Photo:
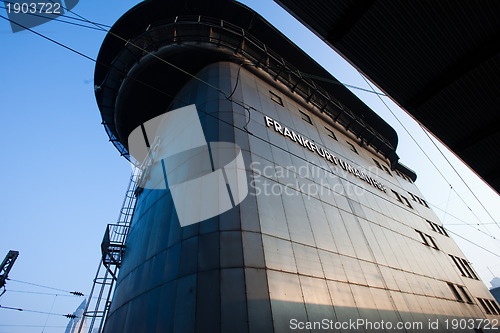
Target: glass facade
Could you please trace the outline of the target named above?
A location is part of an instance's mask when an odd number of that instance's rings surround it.
[[[180,91],[170,109],[176,109],[192,103],[196,105],[207,142],[234,142],[242,148],[249,184],[249,194],[239,205],[214,218],[181,228],[169,190],[143,190],[139,195],[125,254],[104,332],[289,332],[305,327],[305,331],[321,331],[329,323],[328,331],[357,332],[414,331],[437,332],[453,331],[445,320],[455,318],[494,318],[481,308],[478,298],[493,299],[482,281],[464,276],[451,258],[466,258],[451,238],[430,228],[441,227],[435,213],[425,205],[403,200],[395,196],[394,192],[418,198],[422,196],[415,184],[402,177],[394,176],[374,164],[374,159],[384,161],[383,157],[361,145],[341,127],[323,117],[319,111],[299,99],[264,74],[258,75],[234,63],[220,62],[206,67],[196,76],[224,91],[233,91],[232,101],[201,81],[192,80]],[[323,151],[327,151],[385,186],[384,191],[284,135],[266,122],[266,116],[308,139]],[[362,318],[365,324],[354,328],[344,324]],[[430,235],[435,246],[425,246],[421,237]],[[395,330],[397,323],[424,325]],[[393,324],[393,329],[375,327],[382,322]],[[460,302],[455,293],[467,293]]]

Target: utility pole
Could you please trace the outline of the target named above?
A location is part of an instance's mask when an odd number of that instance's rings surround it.
[[[19,252],[18,251],[10,250],[3,261],[0,267],[0,288],[3,288],[3,290],[0,294],[1,297],[5,292],[6,291],[5,286],[5,282],[11,269],[19,254]]]

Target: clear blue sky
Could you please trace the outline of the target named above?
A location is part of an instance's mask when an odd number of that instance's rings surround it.
[[[94,63],[26,31],[13,34],[7,21],[0,20],[0,42],[3,58],[1,69],[0,110],[3,127],[1,132],[3,189],[0,193],[0,260],[12,249],[20,251],[20,255],[10,275],[12,279],[73,291],[89,293],[100,256],[100,244],[106,224],[116,221],[131,169],[109,141],[103,129],[93,92]],[[408,129],[472,210],[468,208],[450,188],[387,109],[374,94],[352,90],[397,130],[400,140],[398,151],[402,162],[418,173],[417,185],[448,229],[498,254],[500,245],[487,234],[500,238],[500,229],[495,225],[477,226],[483,233],[462,223],[447,212],[470,224],[493,222],[475,200],[413,120],[385,97],[387,104]],[[307,52],[342,82],[367,88],[361,76],[337,54],[292,18],[271,0],[244,1],[262,15]],[[6,294],[0,298],[0,305],[61,314],[72,313],[81,302],[80,298],[64,296],[64,292],[40,288],[9,280]],[[105,34],[99,31],[69,25],[59,22],[50,22],[34,29],[95,59]],[[64,317],[0,309],[0,332],[41,332],[46,322],[45,332],[63,332],[68,320]],[[111,25],[125,12],[139,1],[126,0],[80,1],[74,11],[90,20]],[[496,220],[500,220],[500,198],[450,153],[446,154]],[[453,236],[488,286],[492,276],[487,267],[500,277],[499,258],[457,237]],[[18,290],[60,294],[60,296],[23,293]],[[34,325],[38,327],[4,326],[6,325]],[[0,9],[1,15],[6,16],[6,9]]]

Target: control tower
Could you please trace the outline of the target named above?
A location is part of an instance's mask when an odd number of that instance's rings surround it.
[[[136,205],[131,219],[112,301],[104,325],[104,332],[285,332],[306,329],[348,332],[390,331],[389,327],[376,331],[383,322],[402,331],[448,332],[446,321],[456,318],[498,318],[498,305],[416,187],[416,173],[398,161],[396,132],[343,85],[254,11],[232,0],[148,0],[137,5],[120,18],[110,30],[101,47],[95,71],[96,96],[106,132],[123,157],[136,162],[130,143],[136,132],[144,134],[146,148],[152,151],[155,140],[165,143],[187,133],[175,125],[187,122],[178,111],[189,110],[189,124],[199,121],[204,138],[201,147],[221,142],[234,144],[244,164],[235,168],[244,172],[246,191],[237,196],[228,170],[216,182],[225,186],[214,187],[219,213],[205,219],[206,187],[177,194],[170,176],[163,178],[165,186],[145,186],[153,174],[145,169],[134,192]],[[197,178],[182,173],[185,182],[211,175],[224,167],[213,162],[213,149],[208,147],[213,169]],[[198,158],[189,157],[177,172],[197,167]],[[228,195],[232,206],[222,209],[223,196]],[[169,164],[159,164],[164,175],[169,175]],[[155,125],[175,113],[164,127]],[[147,126],[157,126],[153,136]],[[183,223],[183,216],[190,216],[190,223]],[[474,332],[477,327],[461,330]],[[349,323],[358,322],[354,330]]]

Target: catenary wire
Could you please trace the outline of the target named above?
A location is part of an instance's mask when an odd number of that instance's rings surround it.
[[[481,248],[486,251],[491,253],[494,254],[494,253],[482,247],[477,244],[476,244],[473,242],[466,239],[467,241]],[[464,238],[459,235],[456,235],[459,237]],[[220,89],[219,91],[222,93],[223,93]],[[456,234],[455,232],[454,234]]]
[[[115,67],[110,65],[104,64],[89,56],[84,54],[81,52],[66,45],[48,37],[31,29],[8,18],[0,14],[0,17],[21,27],[39,36],[64,48],[93,62],[104,66],[108,68],[116,70],[125,75],[126,74]],[[131,78],[149,88],[173,98],[174,97],[170,95],[157,88],[146,83],[136,79],[137,78]]]
[[[448,233],[449,232],[466,241],[478,247],[491,254],[492,254],[497,257],[500,257],[500,255],[494,252],[489,250],[478,244],[464,237],[453,231],[448,229]]]
[[[282,70],[290,73],[299,74],[299,76],[307,77],[312,78],[316,80],[322,81],[338,85],[347,87],[365,92],[373,94],[382,96],[386,96],[386,94],[368,89],[354,85],[341,82],[337,80],[334,80],[320,76],[307,73],[297,70],[284,69]],[[279,67],[273,66],[268,66],[269,68],[274,69],[278,68]]]
[[[84,294],[79,292],[71,291],[66,290],[48,286],[38,284],[34,283],[17,280],[8,278],[9,281],[11,281],[29,285],[35,286],[39,287],[53,290],[60,291],[71,294],[77,296],[85,296]]]
[[[300,75],[303,76],[326,82],[344,86],[355,89],[374,94],[382,96],[386,96],[386,94],[378,92],[368,89],[353,85],[344,83],[330,79],[315,75],[302,72],[297,70],[296,72]],[[290,70],[289,72],[295,72]]]
[[[15,310],[15,311],[24,312],[36,313],[43,314],[53,315],[57,316],[61,316],[69,318],[72,316],[68,314],[65,314],[56,313],[41,311],[35,310],[12,307],[0,305],[0,309]]]
[[[106,30],[99,26],[98,26],[93,22],[78,14],[72,10],[68,9],[61,5],[66,11],[71,13],[86,22],[95,25],[101,30],[108,33],[113,36],[120,39],[125,42],[152,56],[161,61],[178,70],[199,81],[204,83],[210,87],[215,89],[219,92],[223,94],[228,99],[228,94],[221,89],[205,81],[195,75],[188,72],[177,66],[139,46],[122,37],[115,34],[110,29]],[[385,94],[375,92],[364,88],[342,83],[318,76],[297,71],[301,75],[302,75],[332,83],[343,85],[356,89],[362,90],[363,91],[385,96]],[[48,0],[54,3],[56,3],[52,0]]]
[[[484,225],[497,224],[497,222],[487,222],[485,223],[478,223],[473,225]],[[446,223],[446,225],[463,226],[467,226],[463,224],[465,223]],[[453,215],[449,214],[449,215],[453,217]]]
[[[419,125],[422,130],[433,144],[435,147],[446,161],[461,180],[465,185],[470,192],[478,202],[484,210],[496,225],[500,228],[500,223],[499,225],[490,213],[482,203],[476,195],[474,191],[471,189],[467,183],[456,169],[438,146],[423,126],[419,122]]]
[[[15,290],[9,289],[8,292],[11,293],[25,293],[39,295],[57,296],[68,297],[79,298],[86,295],[65,294],[53,293],[44,292],[40,292],[21,290]],[[92,297],[95,298],[99,298],[97,297]]]
[[[50,41],[52,41],[59,45],[60,45],[78,54],[82,55],[86,58],[95,62],[98,63],[97,61],[87,56],[82,54],[79,52],[60,43],[49,38],[46,38],[47,39]],[[161,93],[167,95],[172,98],[176,98],[160,90],[155,87],[149,85],[142,82],[142,83],[151,88],[152,88]],[[227,99],[227,95],[220,90],[221,89],[216,88],[219,92],[223,93],[226,97]],[[208,115],[218,119],[216,116],[210,114],[206,114]],[[83,18],[85,21],[90,22],[92,21],[90,21],[84,18]],[[71,12],[75,15],[81,16],[77,14],[75,14],[77,13]],[[203,83],[205,81],[201,80],[199,80]],[[230,125],[236,127],[235,125],[229,124]],[[41,35],[39,34],[35,32],[37,35]],[[494,238],[491,234],[490,237],[492,237]],[[27,29],[31,31],[33,30],[29,29]],[[191,76],[192,76],[192,74],[188,74]],[[180,101],[184,103],[186,102],[182,101]],[[283,148],[279,147],[277,147],[281,149]],[[302,157],[296,156],[297,157],[301,158]],[[183,69],[182,72],[185,72]],[[41,36],[45,38],[45,36]],[[105,32],[105,29],[101,29],[104,30]],[[256,110],[255,108],[252,109]],[[222,121],[221,119],[218,120]],[[121,38],[122,40],[124,39],[122,38]],[[249,131],[247,130],[246,130],[247,132]]]
[[[20,324],[0,324],[0,327],[31,327],[36,328],[40,327],[53,328],[64,328],[68,326],[56,325],[49,325],[45,326],[41,325]]]
[[[101,30],[93,26],[86,25],[78,23],[67,21],[57,18],[50,18],[51,21],[55,21],[64,23],[76,26],[83,27],[99,31],[101,31]],[[27,12],[29,13],[23,13],[23,15],[28,15],[36,17],[47,18],[47,17],[35,13],[31,13]],[[7,9],[6,7],[0,6],[1,9]],[[71,17],[67,17],[65,18],[69,18]]]
[[[451,185],[450,188],[449,192],[448,197],[444,211],[444,215],[442,221],[441,221],[444,225],[446,217],[448,214],[448,207],[450,202],[452,191],[453,189]]]
[[[438,172],[441,176],[455,193],[476,218],[479,222],[481,221],[474,211],[470,208],[462,197],[458,193],[444,175],[439,169],[429,156],[420,145],[414,137],[396,115],[379,94],[378,97],[385,106],[407,133],[417,146]],[[358,72],[372,90],[376,91],[365,76],[360,72]],[[490,230],[485,226],[485,228],[490,236],[494,237]]]
[[[64,16],[67,20],[68,19],[82,22],[91,23],[86,20],[84,20],[80,18],[63,15],[60,16]],[[94,22],[90,22],[94,25],[103,26],[101,27],[111,28],[111,26],[109,25],[100,23],[93,21]],[[12,2],[8,0],[3,0],[4,4],[12,4],[14,5],[18,3],[19,2]],[[57,17],[52,18],[50,17],[51,18],[44,16],[41,17],[46,18],[50,20],[55,20],[56,18]],[[23,15],[28,14],[33,14],[35,13],[26,12],[28,13],[23,13]],[[3,8],[7,10],[7,8],[5,7],[1,7]],[[65,8],[61,5],[61,7]],[[53,0],[52,3],[54,3]]]
[[[50,317],[50,314],[47,314],[46,319],[44,325],[42,329],[42,333],[44,333],[47,323]],[[55,295],[51,306],[49,310],[49,313],[52,313],[52,310],[54,305],[57,298],[57,295]]]
[[[225,96],[227,96],[226,92],[221,89],[198,77],[181,68],[151,52],[128,40],[112,32],[111,29],[107,30],[97,25],[96,25],[99,29],[121,40],[127,44],[125,45],[130,45],[136,48],[160,61],[181,72],[203,83],[221,93]],[[91,24],[95,24],[91,21],[71,10],[61,5],[62,8],[76,16]],[[55,3],[53,0],[49,0],[50,2]]]
[[[463,223],[458,224],[454,224],[446,223],[446,226],[451,225],[459,225],[466,226],[472,228],[477,231],[484,234],[485,235],[490,238],[497,240],[496,236],[491,235],[483,230],[480,229],[475,226],[479,226],[485,224],[490,224],[488,223],[470,223],[446,211],[440,207],[436,205],[431,202],[428,202],[430,206],[431,206],[436,209],[461,222]]]
[[[56,44],[69,50],[70,51],[80,55],[85,58],[97,63],[99,63],[98,61],[74,49],[43,35],[23,26],[21,24],[14,22],[16,24],[35,34]],[[156,56],[160,60],[177,69],[195,79],[215,89],[222,94],[227,98],[225,92],[218,88],[188,72],[172,64],[171,64]],[[148,87],[153,89],[163,94],[175,99],[175,97],[169,94],[164,92],[157,88],[134,78],[133,79],[143,84]],[[204,111],[200,110],[203,114],[204,113],[240,130],[244,130],[217,117]],[[328,170],[321,167],[300,156],[290,153],[296,157],[301,159],[316,166],[321,169],[325,171],[331,172],[331,170]],[[77,14],[70,10],[67,10],[77,16],[82,18],[85,22],[92,23],[92,22]],[[122,40],[128,42],[123,38],[115,34],[111,34]],[[481,248],[484,248],[479,245],[469,240],[468,241]],[[284,150],[283,148],[279,147],[274,144],[269,143],[279,149]],[[263,139],[250,133],[249,134],[257,138],[263,140]],[[381,195],[375,194],[379,197],[387,201],[387,199],[380,196]],[[5,19],[12,22],[11,20],[1,15],[0,16]],[[99,28],[103,31],[107,32],[104,28]],[[352,184],[355,185],[352,181],[347,181]],[[487,250],[489,253],[494,253],[488,250]],[[255,108],[251,107],[253,109],[257,111]],[[108,66],[106,66],[112,68],[114,67]],[[495,254],[496,256],[500,257],[500,256]],[[147,50],[144,51],[149,53]],[[181,102],[186,103],[181,100]],[[403,127],[405,126],[401,124]],[[435,168],[439,171],[439,169]],[[443,178],[445,178],[443,174]],[[389,109],[392,112],[393,111]]]
[[[83,57],[92,61],[96,62],[96,60],[68,46],[42,34],[37,32],[32,29],[29,28],[2,15],[0,15],[0,18],[4,18],[3,19],[15,24],[41,37],[54,43]]]

